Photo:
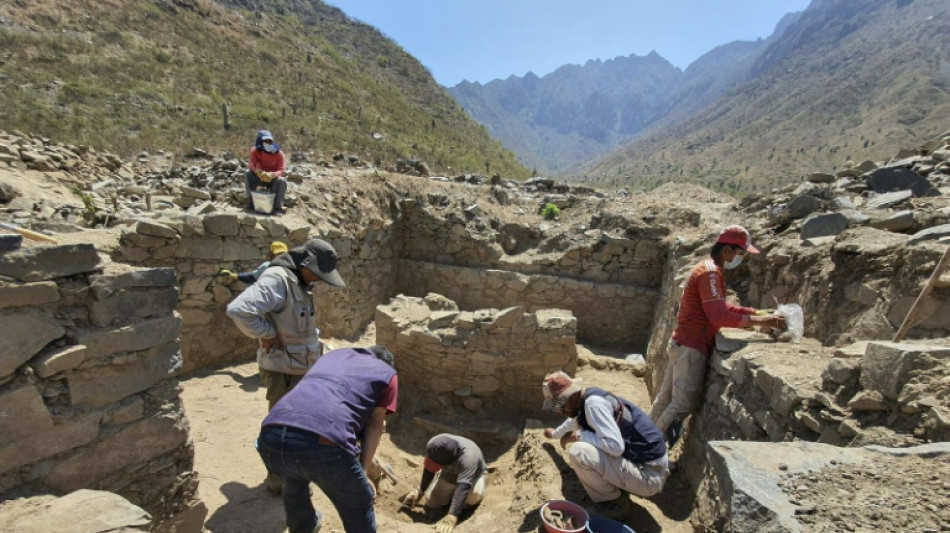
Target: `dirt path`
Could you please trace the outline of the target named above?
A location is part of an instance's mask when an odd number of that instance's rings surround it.
[[[183,380],[183,398],[195,445],[195,467],[200,477],[200,495],[210,510],[205,527],[213,533],[280,533],[286,531],[281,499],[267,492],[263,486],[264,468],[252,445],[267,407],[254,362],[195,374]],[[540,531],[537,509],[545,499],[568,498],[584,504],[583,491],[555,442],[543,439],[540,428],[528,429],[517,444],[484,449],[490,465],[489,484],[483,504],[455,528],[458,533],[500,533]],[[378,530],[382,532],[417,533],[433,531],[433,521],[399,511],[398,497],[419,482],[421,454],[431,431],[412,420],[396,419],[390,422],[377,456],[392,465],[402,482],[396,487],[386,480],[382,480],[377,505]],[[639,533],[673,532],[682,533],[692,531],[687,522],[691,499],[682,497],[679,486],[683,483],[674,474],[662,495],[649,500],[632,497],[636,511],[629,523]],[[641,381],[629,373],[584,365],[579,372],[586,382],[616,392],[641,405],[646,405],[647,392]],[[326,513],[324,533],[342,532],[341,523],[326,498],[315,488],[313,497],[315,505]],[[591,357],[590,352],[581,347],[581,357]]]

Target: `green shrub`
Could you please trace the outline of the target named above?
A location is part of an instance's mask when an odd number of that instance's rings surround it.
[[[560,214],[560,210],[555,204],[551,203],[547,203],[541,210],[541,214],[543,218],[549,220],[559,218]]]

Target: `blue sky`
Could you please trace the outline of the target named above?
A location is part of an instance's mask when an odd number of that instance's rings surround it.
[[[581,64],[591,59],[606,59],[633,54],[643,56],[654,50],[681,69],[716,46],[737,40],[753,40],[769,36],[783,15],[805,9],[811,0],[589,0],[585,2],[578,0],[325,0],[352,17],[376,27],[424,64],[440,84],[451,87],[464,79],[483,83],[512,75],[521,76],[531,71],[541,77],[567,63]]]

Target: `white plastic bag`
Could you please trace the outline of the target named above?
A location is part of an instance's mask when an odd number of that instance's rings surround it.
[[[781,304],[776,311],[774,315],[785,317],[791,342],[796,343],[800,343],[803,337],[804,331],[804,317],[802,308],[797,304]]]

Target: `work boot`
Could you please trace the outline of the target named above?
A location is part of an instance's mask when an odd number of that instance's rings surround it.
[[[628,518],[632,511],[631,503],[625,494],[621,494],[619,497],[608,501],[596,503],[585,510],[592,516],[597,516],[621,522]]]
[[[283,482],[279,475],[275,474],[268,474],[265,483],[267,490],[273,494],[277,495],[281,495],[282,493]]]

